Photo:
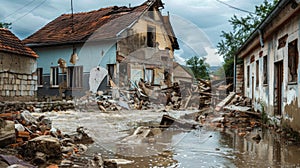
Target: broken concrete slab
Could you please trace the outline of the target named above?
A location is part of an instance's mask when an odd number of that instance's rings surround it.
[[[200,124],[195,122],[190,121],[186,121],[178,119],[175,118],[168,115],[163,115],[160,123],[160,127],[163,128],[170,128],[168,127],[177,128],[193,129],[196,128],[198,126],[200,126]]]
[[[58,139],[53,137],[49,135],[44,135],[37,137],[28,141],[27,144],[24,145],[24,152],[25,156],[27,156],[31,158],[33,158],[35,157],[37,152],[40,152],[45,154],[48,156],[45,158],[53,158],[60,159],[62,155],[61,147],[60,143]]]
[[[13,121],[4,120],[0,118],[0,147],[4,147],[8,145],[16,142],[16,137],[15,126]]]

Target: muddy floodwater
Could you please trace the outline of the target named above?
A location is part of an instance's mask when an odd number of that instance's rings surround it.
[[[134,161],[129,164],[122,164],[118,167],[187,167],[185,168],[211,167],[300,167],[300,146],[292,145],[287,142],[280,142],[279,134],[275,134],[268,130],[259,128],[243,136],[239,136],[236,130],[213,128],[209,126],[205,126],[192,130],[181,130],[169,129],[164,131],[149,142],[150,141],[138,141],[122,142],[123,139],[128,136],[140,125],[154,125],[159,123],[163,114],[168,114],[177,118],[180,116],[196,111],[177,111],[165,113],[148,110],[149,111],[129,111],[105,113],[93,112],[77,112],[75,111],[43,113],[43,115],[49,116],[52,120],[53,127],[61,129],[64,132],[74,131],[79,126],[83,126],[94,139],[95,143],[89,146],[87,154],[91,156],[96,153],[100,153],[105,158],[119,158]],[[262,138],[258,143],[251,138],[259,133]]]

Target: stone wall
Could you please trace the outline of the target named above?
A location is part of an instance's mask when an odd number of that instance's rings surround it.
[[[26,99],[24,100],[30,99],[32,100],[36,94],[37,86],[37,76],[23,74],[18,74],[6,72],[0,72],[0,100],[3,99],[2,102],[3,100],[14,99],[12,100],[19,99]]]
[[[0,52],[1,65],[0,66],[0,101],[10,101],[15,100],[22,101],[27,101],[34,100],[36,95],[37,87],[37,76],[35,75],[36,67],[36,58],[24,56],[19,55],[15,54]]]
[[[28,110],[31,112],[38,112],[57,111],[63,111],[76,108],[75,105],[74,101],[61,101],[43,102],[27,102],[11,101],[9,102],[0,102],[0,114],[6,112],[12,112],[24,110]]]

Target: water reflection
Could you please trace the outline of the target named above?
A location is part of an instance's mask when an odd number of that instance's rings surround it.
[[[90,150],[90,154],[98,152],[103,154],[105,158],[123,158],[135,161],[129,165],[121,165],[120,167],[188,167],[188,168],[199,167],[300,167],[300,147],[281,142],[278,134],[271,133],[269,130],[257,129],[252,131],[241,137],[237,130],[232,130],[228,129],[222,130],[216,130],[208,126],[196,130],[186,131],[174,131],[176,130],[165,131],[159,136],[155,136],[155,143],[150,143],[146,141],[141,144],[123,144],[119,141],[130,133],[125,131],[133,127],[135,123],[141,121],[141,116],[145,117],[145,121],[159,121],[162,115],[161,113],[137,112],[126,113],[116,114],[86,113],[71,112],[67,113],[62,113],[48,114],[52,119],[55,126],[66,132],[74,131],[78,125],[83,126],[90,130],[96,141]],[[258,133],[262,139],[258,143],[251,138]]]

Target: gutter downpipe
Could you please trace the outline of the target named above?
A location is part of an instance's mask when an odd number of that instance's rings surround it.
[[[254,39],[256,35],[259,35],[259,31],[261,31],[265,28],[267,24],[269,24],[273,18],[277,17],[278,12],[280,12],[280,8],[281,9],[292,0],[280,0],[276,6],[273,10],[268,16],[267,18],[266,16],[266,19],[262,21],[262,22],[254,31],[250,36],[244,43],[237,52],[236,55],[240,53],[242,50],[242,49],[246,47],[248,43]]]

